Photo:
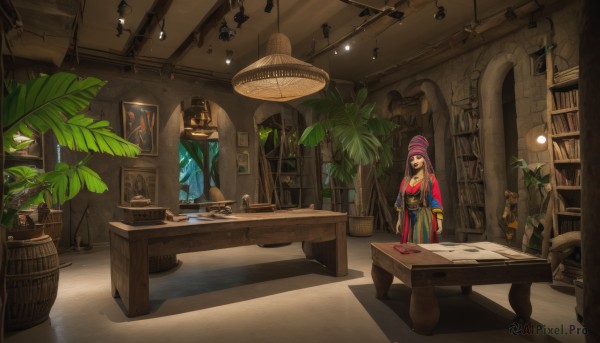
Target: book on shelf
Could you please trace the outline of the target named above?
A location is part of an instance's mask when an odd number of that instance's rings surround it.
[[[579,66],[575,66],[575,67],[570,68],[554,73],[554,83],[560,83],[576,79],[579,77]]]

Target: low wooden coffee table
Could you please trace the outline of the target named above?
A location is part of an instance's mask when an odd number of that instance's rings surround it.
[[[431,334],[439,319],[439,306],[434,291],[434,286],[461,286],[463,293],[470,293],[472,285],[512,283],[508,296],[510,304],[519,319],[529,321],[532,311],[530,299],[531,282],[552,282],[552,276],[549,261],[529,255],[531,258],[511,259],[499,261],[471,262],[454,263],[450,260],[417,245],[408,245],[396,243],[372,243],[372,276],[376,291],[376,295],[378,299],[386,298],[394,276],[399,278],[403,283],[412,289],[410,305],[410,316],[413,323],[413,329],[419,334]],[[402,254],[393,247],[400,246],[408,250],[409,254]]]

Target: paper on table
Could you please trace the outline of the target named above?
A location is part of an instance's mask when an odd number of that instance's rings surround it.
[[[472,243],[466,243],[466,245],[470,247],[474,247],[490,251],[498,251],[507,249],[507,247],[496,243],[490,242],[474,242]]]
[[[435,252],[436,254],[445,258],[451,261],[472,260],[505,260],[509,258],[492,251],[490,251],[471,248],[465,250],[443,251]]]
[[[455,243],[430,243],[428,244],[419,244],[420,247],[433,252],[442,251],[447,251],[462,250],[470,248],[470,247],[463,244]]]

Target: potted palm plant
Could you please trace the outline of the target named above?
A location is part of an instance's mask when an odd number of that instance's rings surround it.
[[[551,207],[549,209],[549,204],[552,194],[550,188],[550,176],[543,171],[545,163],[538,163],[530,167],[524,159],[518,159],[514,156],[512,164],[514,168],[521,170],[524,182],[528,192],[528,214],[525,226],[525,231],[522,242],[522,250],[530,253],[547,255],[547,241],[544,247],[545,231],[548,238],[552,226]]]
[[[3,153],[21,149],[27,144],[26,140],[15,140],[15,136],[31,138],[35,131],[41,134],[50,131],[54,134],[59,144],[72,150],[87,153],[85,157],[75,164],[57,163],[54,169],[46,172],[27,166],[4,167],[4,154],[0,161],[4,177],[0,180],[2,188],[2,206],[0,218],[2,241],[6,238],[15,214],[20,210],[45,202],[49,204],[61,204],[73,198],[83,189],[101,194],[108,189],[98,174],[86,166],[94,153],[102,153],[119,156],[134,157],[140,152],[138,147],[115,134],[104,120],[96,121],[84,113],[90,102],[107,82],[91,77],[81,79],[76,75],[68,73],[59,73],[49,76],[45,75],[21,85],[7,83],[8,94],[3,99],[0,137]],[[8,329],[24,329],[46,321],[57,294],[58,284],[58,258],[56,249],[48,237],[40,240],[12,241],[2,248],[9,250],[27,250],[13,255],[28,256],[31,262],[26,259],[11,260],[12,251],[7,259],[0,259],[5,265],[0,268],[2,281],[6,281],[7,301],[1,301],[2,305],[6,305],[6,323]],[[32,268],[21,268],[18,264],[26,264]]]
[[[364,87],[356,95],[352,101],[345,101],[339,92],[330,90],[323,98],[307,100],[303,103],[319,115],[318,120],[305,129],[299,141],[303,145],[313,147],[321,144],[331,150],[328,154],[333,157],[331,162],[327,166],[328,173],[334,179],[342,184],[353,184],[355,191],[353,216],[349,216],[349,234],[357,236],[368,236],[372,234],[373,228],[373,219],[369,204],[375,178],[382,176],[384,171],[392,165],[391,155],[391,146],[388,142],[387,138],[395,126],[391,121],[383,119],[373,112],[375,103],[365,103],[368,93]]]

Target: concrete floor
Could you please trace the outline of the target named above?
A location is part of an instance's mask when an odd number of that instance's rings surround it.
[[[509,285],[474,286],[472,295],[462,296],[459,287],[436,288],[441,310],[440,322],[433,336],[422,336],[412,332],[408,311],[410,291],[396,279],[390,290],[390,300],[382,301],[376,299],[370,273],[370,242],[394,241],[396,236],[379,232],[370,238],[348,238],[349,275],[339,278],[330,276],[320,264],[305,259],[299,243],[273,248],[252,246],[177,255],[181,263],[174,270],[150,276],[151,314],[130,319],[125,316],[120,301],[111,297],[108,246],[99,246],[89,251],[60,254],[61,263],[72,262],[70,266],[61,269],[58,296],[48,321],[27,330],[6,333],[6,343],[33,342],[141,342],[145,343],[166,342],[287,342],[370,342],[487,342],[585,342],[584,334],[569,334],[570,326],[582,329],[576,319],[574,289],[567,285],[534,284],[532,288],[533,323],[554,330],[564,329],[563,333],[549,335],[541,332],[526,336],[511,335],[509,325],[514,314],[507,301]]]

